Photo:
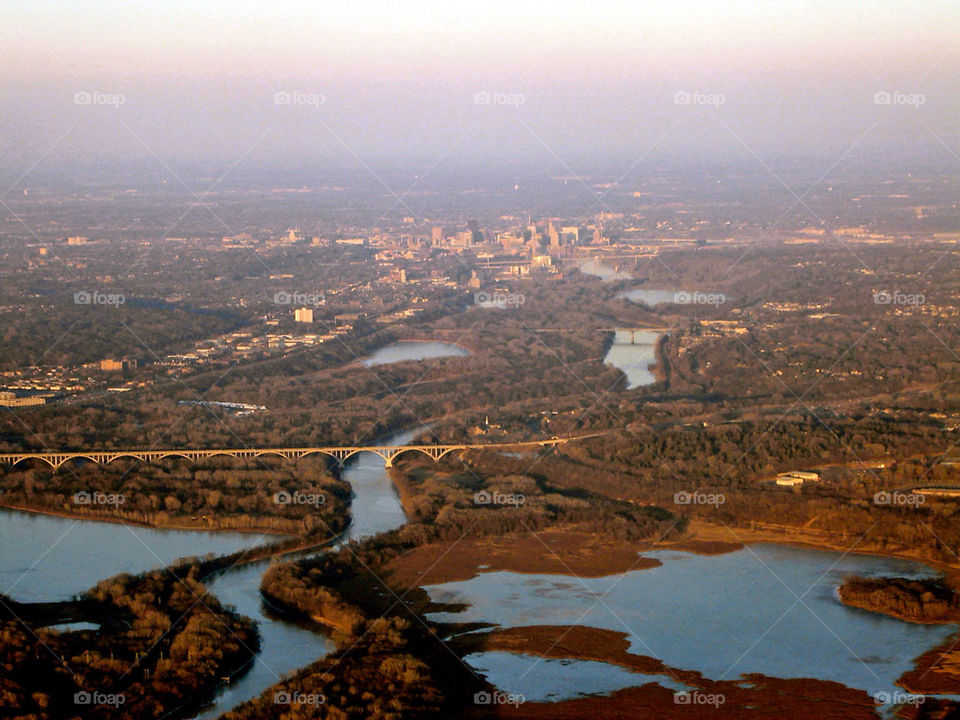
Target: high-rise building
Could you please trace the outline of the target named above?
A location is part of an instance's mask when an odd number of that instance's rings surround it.
[[[109,358],[105,358],[100,361],[99,365],[101,370],[113,372],[134,369],[138,367],[138,361],[135,359],[127,359],[117,360]]]
[[[560,247],[560,235],[557,231],[555,227],[553,222],[551,221],[548,226],[548,231],[549,243],[551,248],[556,248]]]
[[[297,308],[294,313],[295,321],[301,323],[314,323],[314,312],[312,308]]]
[[[432,229],[431,244],[434,246],[439,246],[443,245],[444,237],[444,229],[440,226],[434,226]]]
[[[579,244],[579,236],[580,230],[578,226],[563,226],[561,229],[561,235],[565,243],[577,245]]]

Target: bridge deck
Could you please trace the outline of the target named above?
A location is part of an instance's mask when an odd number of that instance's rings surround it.
[[[238,458],[253,458],[268,455],[273,455],[295,460],[312,454],[325,454],[342,463],[356,453],[370,452],[380,455],[389,468],[397,455],[410,451],[418,451],[437,461],[452,451],[474,449],[492,449],[526,447],[546,447],[573,440],[596,436],[596,434],[582,436],[510,443],[464,444],[383,445],[367,446],[329,446],[282,448],[177,449],[145,449],[67,452],[28,452],[0,454],[0,464],[15,465],[20,462],[32,459],[43,461],[56,468],[71,460],[81,459],[101,464],[107,464],[121,458],[130,458],[146,463],[170,457],[178,457],[190,460],[196,460],[217,456],[228,456]]]

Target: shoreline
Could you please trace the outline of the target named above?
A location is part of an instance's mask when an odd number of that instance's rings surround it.
[[[152,524],[146,521],[132,520],[110,516],[101,517],[79,513],[74,513],[64,510],[57,510],[7,504],[0,502],[0,510],[5,510],[67,519],[133,526],[152,530],[224,533],[228,532],[250,534],[270,535],[285,538],[295,538],[296,534],[275,529],[257,528],[202,527],[186,525],[168,524]]]
[[[742,546],[757,543],[763,543],[837,552],[904,560],[924,564],[944,574],[960,572],[960,562],[954,563],[926,557],[919,554],[900,551],[883,550],[869,547],[862,548],[804,536],[801,531],[795,529],[792,533],[788,530],[782,534],[769,530],[755,530],[716,525],[699,518],[691,518],[688,527],[689,538],[659,545],[659,549],[671,549],[671,545],[690,541],[697,542],[738,543]],[[723,533],[727,535],[726,540],[717,536]]]
[[[376,353],[388,348],[403,344],[423,344],[436,343],[456,347],[467,355],[443,355],[424,358],[420,360],[412,359],[404,359],[380,363],[375,365],[390,365],[405,362],[420,362],[433,359],[443,359],[451,357],[469,357],[476,356],[478,351],[465,347],[462,343],[433,338],[426,339],[420,338],[411,338],[409,339],[398,339],[375,348],[367,356],[357,358],[343,366],[344,368],[371,367],[366,364]]]

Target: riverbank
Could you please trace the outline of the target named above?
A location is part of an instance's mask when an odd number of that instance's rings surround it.
[[[287,538],[295,537],[295,534],[275,528],[263,527],[235,527],[181,524],[175,523],[155,523],[107,515],[91,514],[46,508],[41,508],[4,503],[0,500],[0,509],[4,509],[67,519],[117,524],[156,530],[172,530],[181,531],[270,535]]]
[[[892,550],[886,547],[870,544],[856,537],[845,543],[834,540],[834,534],[821,531],[785,526],[758,528],[745,528],[714,524],[699,518],[691,518],[687,530],[689,538],[673,543],[667,542],[659,543],[657,547],[663,549],[687,549],[677,546],[689,542],[696,544],[726,544],[731,546],[730,551],[738,549],[732,545],[744,546],[754,543],[767,543],[840,552],[907,560],[926,564],[950,576],[960,573],[960,562],[948,562],[919,553],[905,550]]]

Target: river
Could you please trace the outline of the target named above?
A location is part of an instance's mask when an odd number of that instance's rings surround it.
[[[269,567],[270,561],[261,561],[224,573],[208,582],[208,588],[223,603],[233,605],[242,614],[256,621],[261,638],[261,649],[249,670],[233,683],[220,689],[212,705],[197,716],[198,720],[211,720],[244,702],[257,696],[288,674],[317,660],[333,650],[335,645],[324,635],[281,618],[267,609],[263,604],[259,590],[263,574]],[[354,497],[351,505],[352,521],[347,534],[348,539],[358,539],[402,526],[406,521],[397,491],[385,467],[383,458],[374,453],[365,452],[352,456],[345,464],[341,477],[351,485]],[[372,444],[405,445],[426,428],[419,427],[374,440]]]
[[[660,336],[656,331],[617,331],[612,344],[604,358],[604,362],[623,371],[627,379],[627,388],[630,389],[650,384],[656,381],[656,377],[650,369],[657,361],[657,346]]]
[[[168,565],[180,557],[209,553],[228,554],[249,546],[269,542],[274,536],[246,533],[164,530],[0,509],[0,591],[22,602],[65,600],[118,573],[136,573]],[[244,565],[207,579],[208,590],[222,602],[257,622],[262,647],[247,672],[218,692],[212,705],[195,717],[204,720],[214,718],[263,692],[284,676],[323,657],[333,649],[333,643],[324,635],[276,616],[264,606],[259,591],[261,579],[271,562],[266,560]],[[347,535],[355,540],[400,526],[406,521],[395,486],[390,480],[381,457],[372,453],[361,453],[348,459],[342,477],[353,486],[353,521]],[[373,444],[408,444],[423,428],[416,428],[375,440]]]

